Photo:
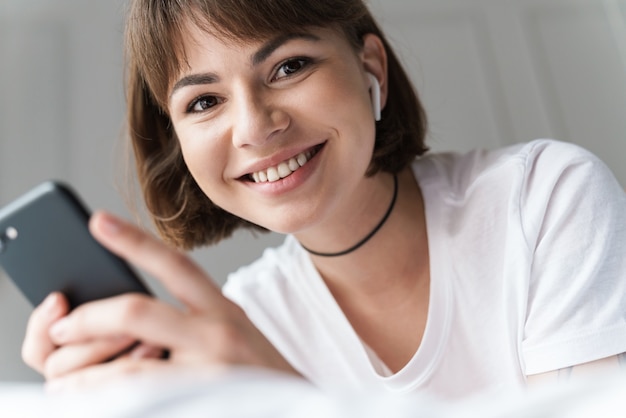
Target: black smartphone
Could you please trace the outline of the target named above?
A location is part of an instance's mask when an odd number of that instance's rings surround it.
[[[48,294],[54,291],[60,291],[67,297],[71,308],[90,301],[130,292],[151,293],[138,275],[124,260],[110,252],[94,239],[88,229],[90,212],[70,186],[57,181],[48,181],[39,185],[0,210],[0,265],[24,295],[34,306],[39,305]]]

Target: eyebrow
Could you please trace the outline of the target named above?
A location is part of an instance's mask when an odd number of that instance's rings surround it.
[[[261,63],[267,59],[273,52],[284,44],[291,40],[296,39],[303,39],[311,41],[318,41],[321,39],[319,37],[310,33],[287,33],[278,36],[270,40],[263,45],[252,57],[251,61],[253,65],[257,65]]]
[[[276,50],[289,41],[296,39],[303,39],[313,41],[318,41],[321,39],[317,36],[309,33],[285,33],[287,34],[282,34],[270,40],[261,46],[262,47],[252,55],[251,62],[253,66],[259,65],[272,55]],[[183,77],[175,83],[169,96],[172,97],[176,91],[187,86],[211,84],[219,81],[219,77],[213,73],[204,73],[200,74],[193,74]]]
[[[205,73],[201,74],[194,74],[186,76],[177,81],[173,87],[169,97],[172,97],[176,91],[182,88],[187,86],[200,85],[211,84],[219,81],[219,77],[212,73]]]

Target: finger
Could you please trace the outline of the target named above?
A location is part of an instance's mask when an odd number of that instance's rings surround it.
[[[135,347],[123,356],[128,357],[134,359],[164,359],[165,352],[162,348],[142,343],[135,345]]]
[[[63,346],[55,351],[50,355],[45,363],[45,371],[44,376],[48,379],[53,379],[86,367],[104,362],[110,359],[135,344],[135,340],[129,337],[121,336],[87,342],[87,343]]]
[[[66,298],[58,292],[54,292],[47,297],[39,306],[35,308],[28,321],[24,342],[22,348],[22,357],[25,363],[39,372],[43,374],[45,362],[49,355],[57,348],[56,344],[52,341],[49,335],[49,330],[52,324],[67,314],[69,310],[69,305]]]
[[[90,219],[90,229],[95,238],[102,244],[110,250],[158,279],[173,296],[192,310],[204,310],[209,306],[222,303],[224,299],[219,289],[197,264],[182,253],[166,245],[153,236],[130,224],[110,214],[103,212],[96,212]]]
[[[45,385],[46,392],[51,393],[63,393],[81,391],[99,388],[130,376],[149,371],[157,372],[166,370],[166,366],[171,369],[171,366],[159,360],[152,359],[138,360],[130,358],[123,358],[109,363],[103,363],[79,370],[61,377],[49,380]]]
[[[50,329],[50,335],[54,343],[61,346],[78,343],[121,335],[125,335],[143,343],[164,348],[179,348],[188,344],[191,339],[197,338],[196,332],[188,327],[189,319],[182,312],[170,305],[151,297],[140,294],[128,294],[95,301],[81,305],[75,309],[67,316],[56,322]]]

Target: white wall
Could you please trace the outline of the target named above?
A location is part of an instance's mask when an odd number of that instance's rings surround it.
[[[370,0],[373,8],[403,57],[427,107],[431,121],[430,144],[434,150],[451,149],[464,150],[478,146],[493,147],[540,137],[552,137],[582,144],[603,158],[626,186],[626,164],[622,162],[626,147],[626,0],[401,0]],[[103,207],[128,215],[116,183],[123,178],[117,139],[121,130],[124,109],[121,47],[123,0],[1,0],[0,5],[0,206],[45,178],[59,178],[73,183],[92,207]],[[19,348],[30,307],[7,279],[0,275],[0,380],[35,380],[37,376],[20,363]],[[245,232],[217,247],[193,253],[219,283],[229,271],[257,257],[264,246],[278,243],[282,238],[274,234],[254,240]]]
[[[592,150],[608,163],[622,183],[626,186],[626,165],[623,161],[626,148],[626,0],[372,0],[375,8],[402,51],[431,117],[431,144],[434,149],[467,149],[478,146],[494,147],[541,137],[551,137],[580,144]]]

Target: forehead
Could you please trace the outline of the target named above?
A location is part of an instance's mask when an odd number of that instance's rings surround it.
[[[229,77],[226,75],[244,68],[253,69],[270,58],[275,51],[291,41],[299,41],[322,46],[315,49],[319,54],[322,50],[327,57],[334,56],[344,59],[351,57],[357,59],[356,49],[340,29],[325,27],[313,27],[305,28],[297,32],[277,32],[270,37],[249,39],[242,39],[217,33],[209,28],[192,25],[188,25],[184,32],[180,34],[181,51],[177,70],[169,80],[167,89],[168,102],[176,91],[190,84],[212,84]],[[306,55],[309,51],[298,49],[296,53],[300,55]]]
[[[182,48],[182,57],[187,60],[191,54],[200,50],[207,49],[207,47],[220,47],[237,50],[249,49],[271,38],[273,34],[251,38],[241,38],[229,33],[224,33],[219,31],[214,27],[208,24],[204,25],[199,25],[195,23],[186,24],[180,34],[180,45]]]
[[[270,38],[282,33],[298,32],[307,27],[352,27],[354,22],[350,22],[360,11],[355,4],[350,4],[353,0],[346,0],[338,3],[334,0],[317,0],[313,2],[309,0],[205,0],[200,2],[196,2],[190,7],[173,7],[179,11],[167,16],[174,21],[177,29],[194,27],[213,34],[222,39],[237,42],[252,42]]]
[[[211,27],[188,24],[180,34],[179,68],[181,73],[187,71],[191,68],[192,60],[200,58],[205,54],[211,55],[211,59],[219,61],[221,56],[245,55],[253,65],[263,61],[282,45],[294,40],[298,40],[324,44],[336,48],[351,48],[346,36],[341,30],[331,27],[305,27],[292,31],[276,31],[266,36],[259,36],[252,38],[238,38],[228,34],[221,33]]]
[[[136,0],[127,21],[128,57],[135,62],[138,75],[144,79],[155,100],[162,106],[166,105],[170,84],[186,67],[188,46],[184,45],[183,38],[192,39],[189,35],[193,33],[210,34],[221,40],[241,45],[266,40],[280,33],[299,31],[308,27],[336,28],[348,39],[354,50],[359,50],[362,20],[368,18],[367,10],[360,0],[226,0],[184,0],[170,1]]]

